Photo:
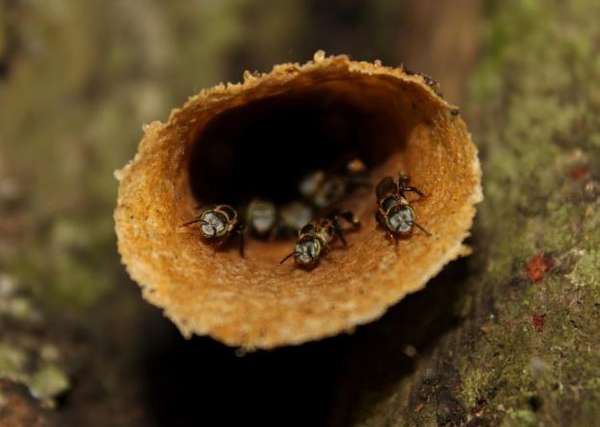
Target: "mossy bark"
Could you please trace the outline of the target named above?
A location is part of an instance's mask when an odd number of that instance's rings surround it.
[[[403,302],[359,341],[345,371],[339,407],[333,418],[334,425],[403,426],[423,425],[582,426],[598,425],[600,414],[600,178],[598,174],[600,163],[600,28],[597,24],[600,8],[597,2],[581,0],[568,1],[503,1],[490,11],[490,32],[484,46],[484,56],[473,78],[468,113],[470,123],[476,126],[474,137],[480,148],[483,165],[485,197],[471,241],[475,254],[467,261],[452,266],[423,292]]]

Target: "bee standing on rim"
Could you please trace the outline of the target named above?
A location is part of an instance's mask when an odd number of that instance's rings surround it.
[[[317,218],[307,224],[300,229],[294,250],[283,259],[280,264],[282,264],[293,256],[297,265],[301,267],[310,269],[316,266],[324,254],[330,250],[332,244],[338,239],[346,246],[345,232],[340,223],[340,218],[351,224],[352,229],[356,229],[360,226],[360,222],[351,211],[344,211],[342,212],[335,212],[325,217]]]
[[[237,211],[231,206],[224,204],[214,206],[203,209],[196,218],[181,225],[186,226],[198,223],[201,235],[204,240],[218,248],[224,244],[237,234],[240,240],[239,252],[242,257],[244,256],[244,225],[239,219]]]
[[[397,243],[399,238],[409,236],[413,231],[413,227],[417,227],[430,237],[430,233],[415,221],[415,213],[404,193],[413,192],[424,198],[423,193],[415,187],[409,186],[410,180],[410,176],[400,173],[397,183],[392,176],[386,176],[377,184],[376,189],[377,206],[376,219],[380,226],[386,231],[387,235],[393,237]]]

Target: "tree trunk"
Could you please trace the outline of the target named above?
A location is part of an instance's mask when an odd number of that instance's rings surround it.
[[[353,351],[347,356],[332,425],[405,426],[438,425],[591,426],[600,423],[600,183],[598,174],[600,163],[600,28],[597,24],[600,8],[597,2],[579,0],[567,2],[553,1],[499,2],[489,17],[489,34],[484,44],[484,55],[471,82],[472,91],[468,103],[468,122],[475,127],[474,139],[479,146],[484,174],[484,199],[470,244],[475,255],[451,265],[421,293],[411,296],[392,309],[383,320],[356,333]]]

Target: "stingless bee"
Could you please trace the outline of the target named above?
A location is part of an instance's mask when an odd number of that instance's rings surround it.
[[[221,204],[212,207],[208,207],[202,210],[196,218],[181,225],[186,226],[198,223],[200,224],[200,232],[203,239],[218,248],[224,244],[237,234],[240,240],[239,252],[242,257],[244,256],[244,225],[240,222],[237,211],[231,206],[225,204]]]
[[[306,203],[299,201],[290,202],[280,207],[276,206],[273,202],[257,199],[253,199],[248,205],[246,209],[246,226],[253,235],[259,238],[266,239],[278,239],[287,238],[296,235],[301,228],[313,219],[313,209]]]
[[[302,227],[311,221],[314,215],[312,207],[305,202],[297,201],[293,201],[280,207],[279,212],[278,223],[276,227],[276,236],[279,238],[286,238],[297,234]]]
[[[426,196],[421,191],[414,187],[409,185],[410,181],[410,177],[404,174],[400,174],[397,183],[391,176],[387,176],[382,179],[376,187],[377,208],[376,215],[376,219],[380,226],[397,242],[399,238],[408,236],[413,232],[413,227],[417,227],[427,235],[432,235],[424,228],[415,221],[415,213],[406,197],[406,193],[413,192],[422,197]]]
[[[335,212],[325,217],[317,218],[302,227],[299,232],[294,251],[287,255],[279,264],[282,264],[293,256],[297,265],[301,267],[309,269],[315,267],[319,262],[322,256],[330,250],[332,244],[338,239],[347,247],[347,242],[345,236],[345,232],[340,223],[340,219],[343,219],[351,225],[353,230],[361,226],[359,221],[350,210],[342,212]]]
[[[371,185],[367,178],[367,168],[363,161],[355,157],[345,165],[345,169],[342,174],[328,173],[321,170],[314,171],[306,175],[299,183],[299,190],[303,197],[318,209],[324,209],[336,204],[346,195],[358,187]]]
[[[260,238],[264,238],[271,235],[277,223],[277,209],[274,203],[265,200],[257,199],[253,199],[248,205],[246,209],[246,224],[250,232],[254,235]]]

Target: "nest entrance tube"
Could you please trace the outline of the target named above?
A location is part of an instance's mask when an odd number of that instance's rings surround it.
[[[376,318],[406,294],[419,289],[449,261],[465,253],[462,241],[467,235],[475,212],[474,204],[481,199],[479,162],[465,125],[452,106],[439,97],[420,76],[364,62],[354,62],[343,56],[325,58],[317,54],[314,61],[304,65],[288,64],[276,66],[270,74],[255,76],[247,74],[244,84],[220,86],[200,93],[172,113],[167,123],[148,124],[136,158],[117,174],[121,181],[115,218],[121,256],[131,276],[142,286],[144,297],[164,310],[185,335],[208,334],[228,344],[252,348],[268,348],[330,336]],[[374,192],[356,191],[343,202],[362,220],[361,230],[348,236],[349,248],[332,250],[316,269],[309,272],[278,262],[292,248],[290,241],[249,241],[244,259],[234,249],[216,252],[193,229],[181,230],[180,224],[197,215],[197,206],[215,203],[242,205],[255,196],[283,203],[295,199],[299,179],[313,169],[325,170],[356,156],[367,164],[373,184],[386,175],[396,176],[400,170],[410,173],[415,184],[429,196],[414,205],[419,222],[434,234],[431,238],[418,233],[394,247],[376,227]]]

